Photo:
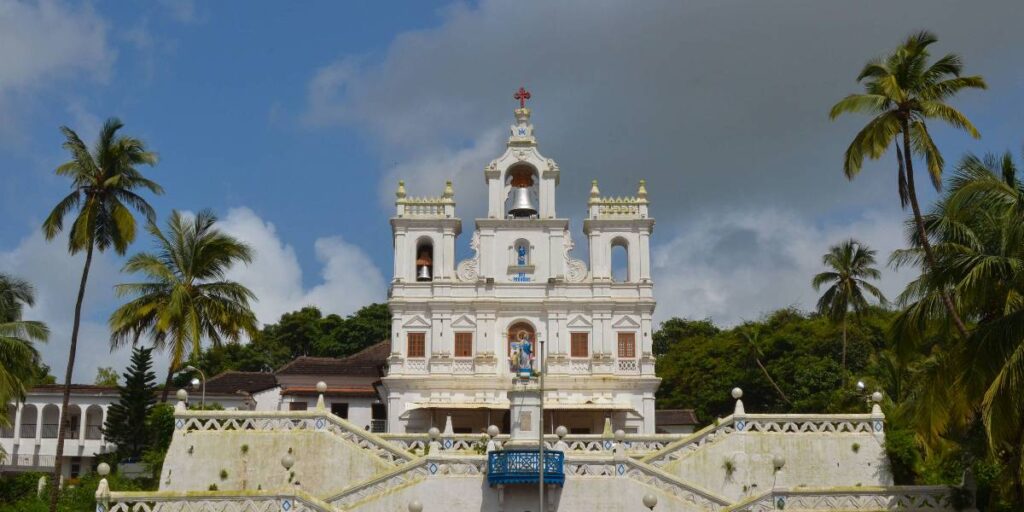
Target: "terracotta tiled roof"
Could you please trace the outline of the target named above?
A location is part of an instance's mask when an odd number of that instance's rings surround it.
[[[665,410],[655,410],[655,426],[682,425],[695,425],[698,423],[693,409],[669,409]]]
[[[325,396],[362,396],[375,397],[377,394],[375,389],[371,386],[352,386],[350,387],[341,387],[333,388],[329,387],[325,393]],[[282,391],[282,395],[313,396],[320,394],[316,391],[315,386],[294,386],[286,388]]]
[[[364,376],[378,376],[390,353],[390,342],[384,341],[369,347],[357,353],[345,358],[336,358],[301,356],[278,369],[276,373],[282,375],[341,375]]]
[[[71,394],[117,394],[119,389],[115,386],[104,386],[84,384],[71,384]],[[61,384],[45,384],[32,387],[27,391],[30,393],[63,393],[64,386]]]
[[[206,389],[207,393],[219,394],[233,394],[237,391],[244,391],[249,393],[253,393],[277,386],[276,378],[273,373],[262,372],[225,371],[209,379],[206,384]]]

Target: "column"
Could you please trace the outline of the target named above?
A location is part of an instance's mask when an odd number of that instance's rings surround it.
[[[41,437],[41,433],[43,422],[43,415],[44,409],[47,404],[35,404],[36,410],[36,432],[34,438],[38,444],[42,438]]]
[[[646,231],[640,232],[639,255],[640,270],[637,281],[641,281],[651,279],[650,256],[650,233]]]
[[[86,436],[86,432],[87,424],[86,420],[87,416],[87,407],[83,409],[80,405],[80,418],[79,441],[84,443]]]
[[[14,430],[13,437],[15,444],[20,438],[21,425],[22,415],[22,410],[23,404],[19,402],[16,405],[16,411],[14,425]]]

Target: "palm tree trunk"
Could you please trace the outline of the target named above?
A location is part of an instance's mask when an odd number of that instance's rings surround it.
[[[172,384],[172,380],[174,373],[175,367],[172,361],[169,367],[164,387],[162,393],[161,399],[161,403],[167,402],[168,397],[170,388]]]
[[[844,314],[842,322],[842,354],[841,359],[842,375],[842,380],[845,388],[846,377],[846,373],[847,339],[847,319]]]
[[[904,118],[902,122],[903,144],[908,196],[911,204],[915,222],[920,240],[926,256],[925,260],[929,269],[936,269],[936,259],[926,231],[917,198],[915,188],[908,120]],[[966,339],[968,335],[966,327],[959,315],[947,291],[939,290],[943,303],[961,336]]]
[[[62,463],[65,435],[65,424],[64,419],[67,415],[69,404],[71,386],[76,354],[82,307],[90,267],[93,253],[93,245],[91,240],[87,247],[84,265],[74,313],[73,326],[63,392],[62,407],[59,414],[57,442],[54,466],[52,477],[49,508],[50,512],[56,512],[60,486],[60,479],[62,472]]]
[[[785,402],[792,405],[792,403],[781,389],[770,375],[765,367],[761,362],[759,357],[755,356],[755,360],[759,367],[762,371],[770,383]]]

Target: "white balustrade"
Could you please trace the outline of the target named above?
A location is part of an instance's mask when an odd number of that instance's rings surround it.
[[[474,360],[470,359],[463,359],[459,358],[453,360],[452,371],[455,374],[473,374],[475,370]]]
[[[619,374],[634,375],[640,373],[640,365],[638,359],[619,359],[618,362],[617,370]]]

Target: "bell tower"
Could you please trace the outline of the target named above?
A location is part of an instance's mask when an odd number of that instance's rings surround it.
[[[520,108],[515,109],[515,123],[511,126],[506,152],[499,158],[491,162],[485,170],[485,180],[487,184],[489,201],[488,218],[495,219],[513,218],[518,219],[557,219],[555,207],[555,190],[559,181],[559,169],[553,160],[544,157],[539,153],[532,123],[530,122],[531,110],[525,106],[525,101],[530,98],[530,93],[521,87],[514,97],[520,101]]]

